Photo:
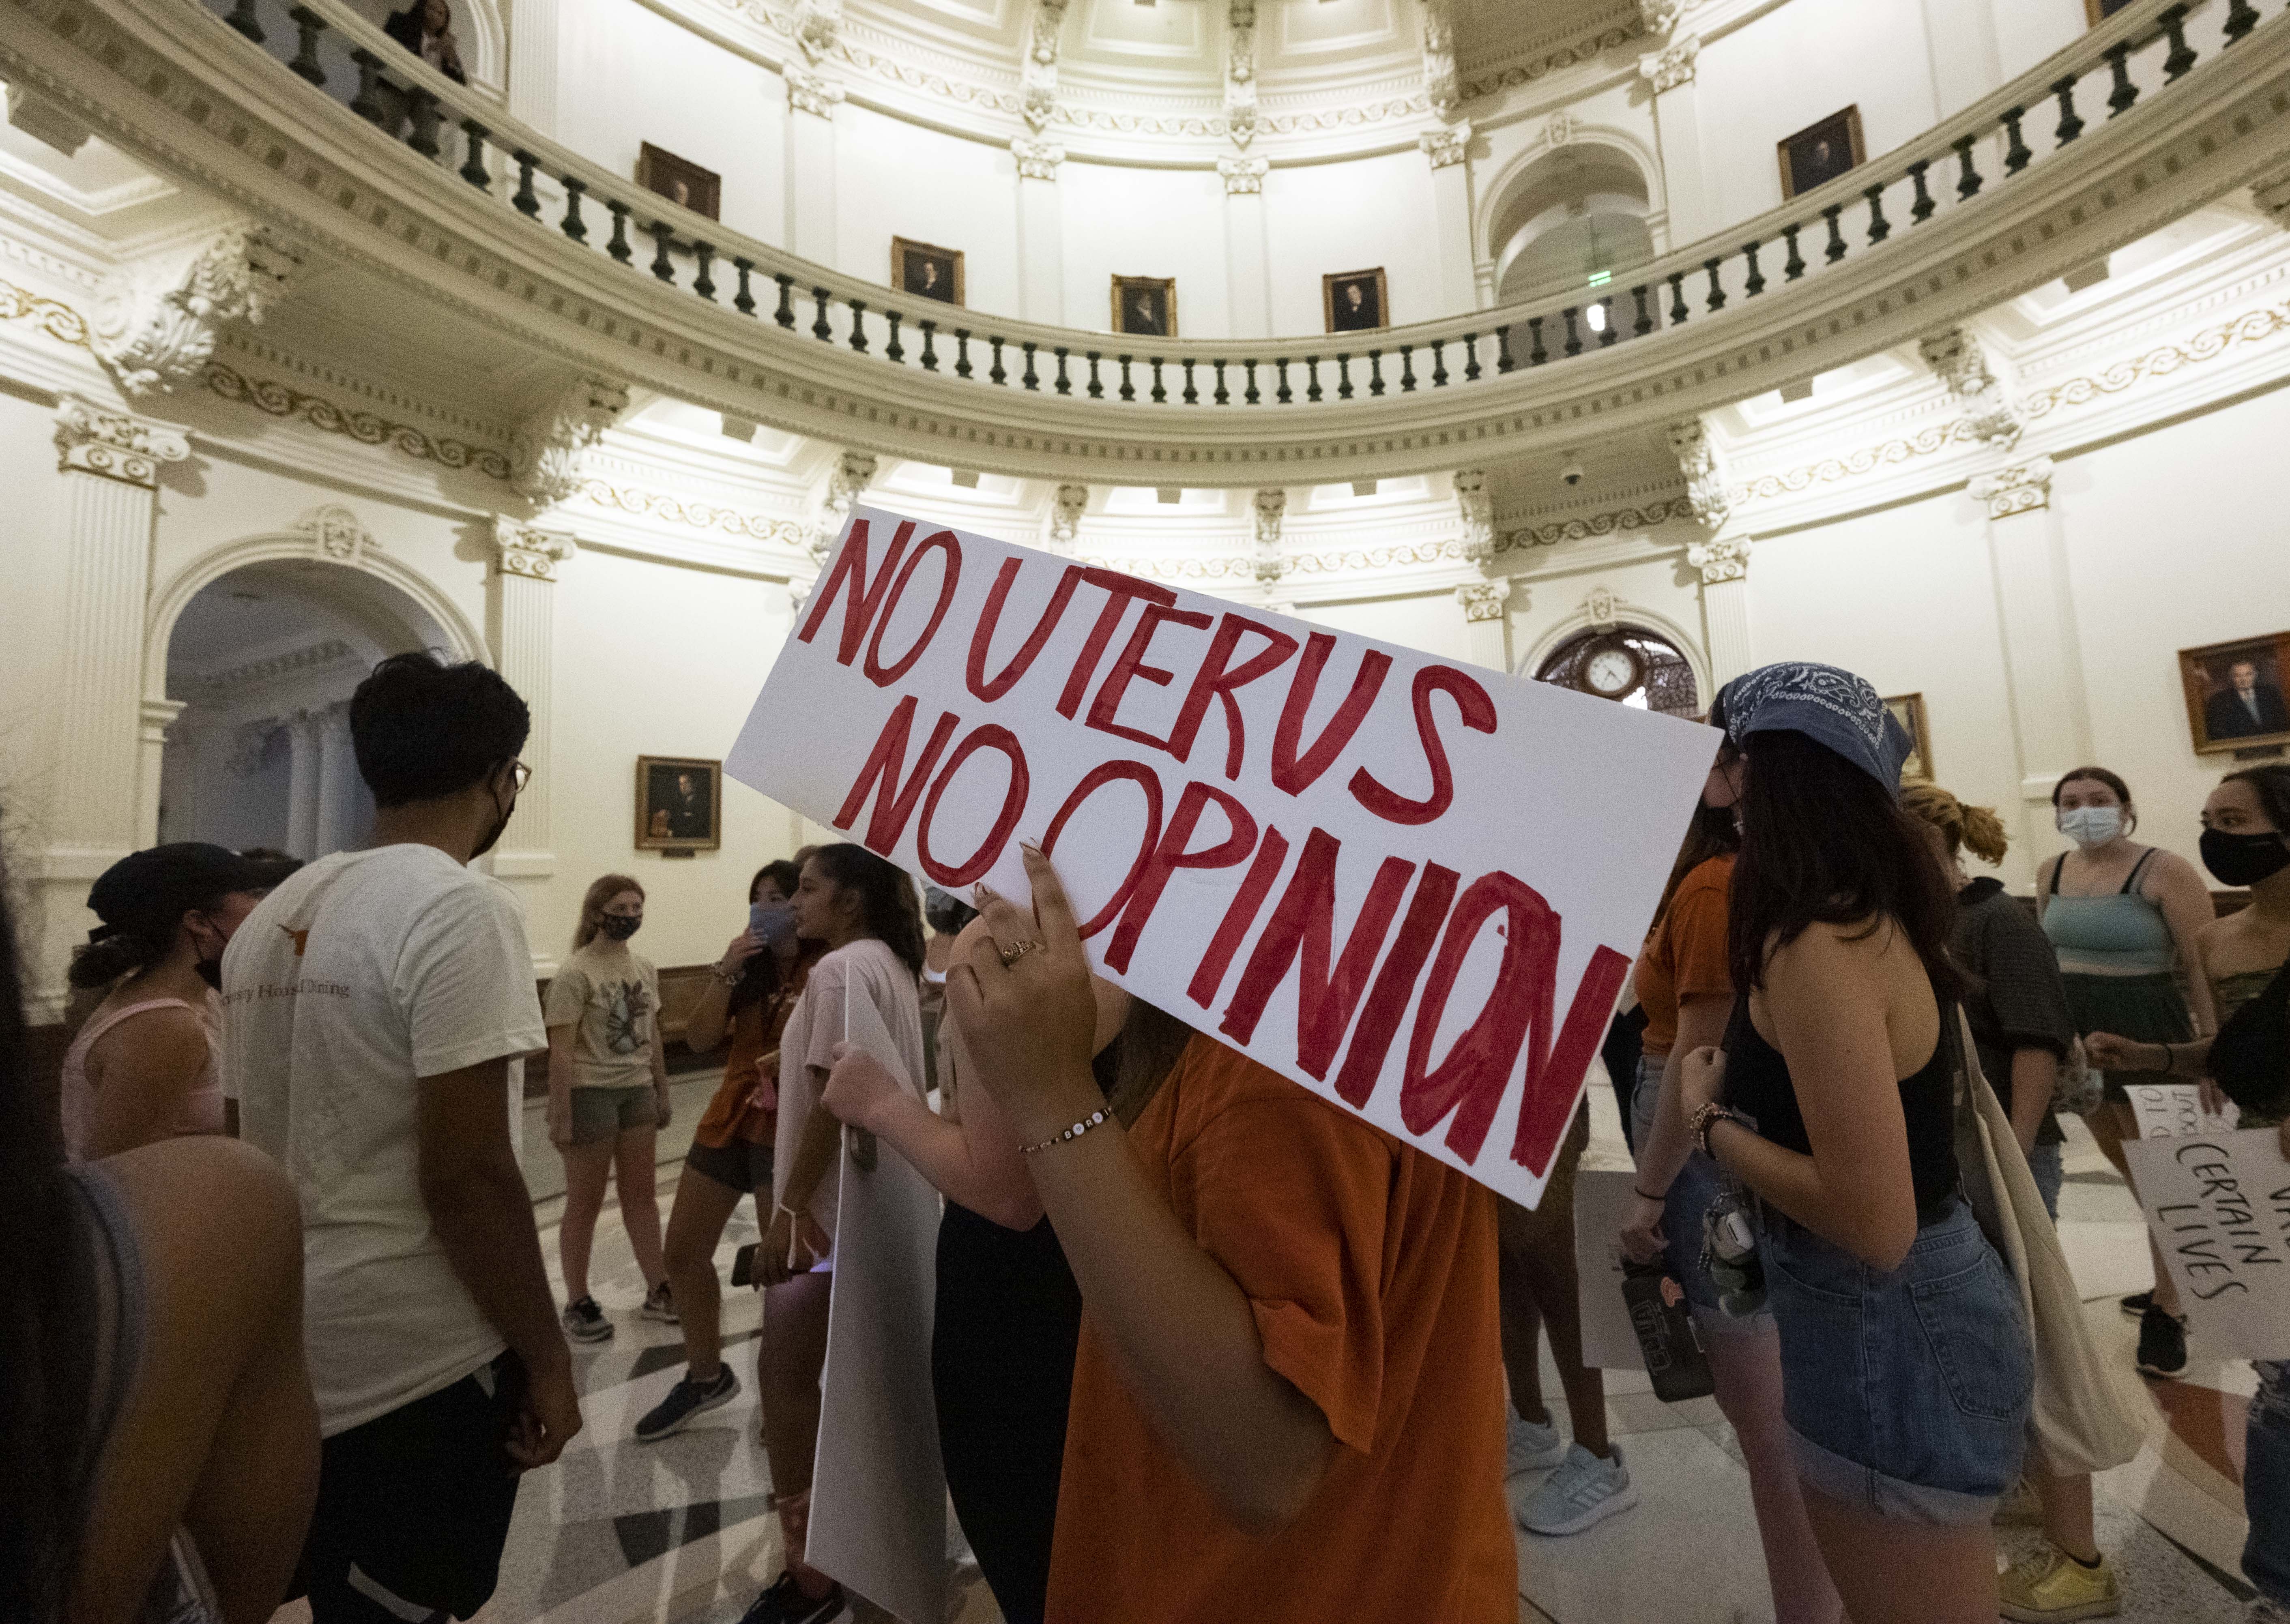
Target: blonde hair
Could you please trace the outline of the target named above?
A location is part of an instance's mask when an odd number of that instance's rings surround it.
[[[2000,864],[2007,850],[2008,839],[2005,827],[1993,809],[1967,805],[1945,788],[1930,783],[1907,786],[1900,793],[1900,804],[1904,810],[1942,832],[1952,856],[1961,846],[1990,865]]]
[[[618,874],[607,874],[594,881],[585,892],[572,943],[573,950],[577,951],[595,939],[600,931],[600,920],[605,905],[616,896],[625,892],[634,892],[642,900],[645,895],[645,889],[635,877]]]

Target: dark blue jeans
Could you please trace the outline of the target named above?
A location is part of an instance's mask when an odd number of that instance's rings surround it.
[[[2252,1585],[2276,1604],[2290,1608],[2290,1360],[2254,1362],[2260,1386],[2249,1410],[2243,1484],[2249,1531],[2243,1556],[2243,1568]]]

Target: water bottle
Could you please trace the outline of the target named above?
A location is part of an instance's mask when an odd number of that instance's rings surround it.
[[[1632,1326],[1638,1339],[1655,1396],[1671,1404],[1713,1393],[1714,1380],[1682,1287],[1661,1262],[1641,1265],[1625,1261],[1622,1290]]]
[[[1730,1316],[1745,1317],[1756,1314],[1765,1306],[1766,1294],[1763,1268],[1749,1212],[1738,1192],[1727,1191],[1705,1212],[1702,1264],[1720,1290],[1720,1308]]]

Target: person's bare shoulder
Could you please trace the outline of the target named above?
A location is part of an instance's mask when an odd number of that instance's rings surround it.
[[[296,1192],[286,1174],[267,1155],[244,1142],[219,1135],[174,1137],[107,1157],[98,1164],[124,1195],[146,1251],[188,1268],[236,1269],[247,1256],[287,1247],[299,1264],[300,1220]]]

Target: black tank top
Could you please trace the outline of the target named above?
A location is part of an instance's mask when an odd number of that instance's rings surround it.
[[[1898,1083],[1905,1120],[1913,1188],[1921,1222],[1930,1221],[1958,1185],[1958,1168],[1954,1148],[1954,1091],[1956,1073],[1955,1006],[1934,996],[1940,1017],[1940,1036],[1926,1064]],[[1750,1016],[1750,999],[1737,1001],[1722,1047],[1727,1056],[1725,1083],[1726,1102],[1756,1118],[1760,1136],[1775,1144],[1809,1156],[1811,1147],[1787,1063],[1781,1052],[1758,1034]]]

